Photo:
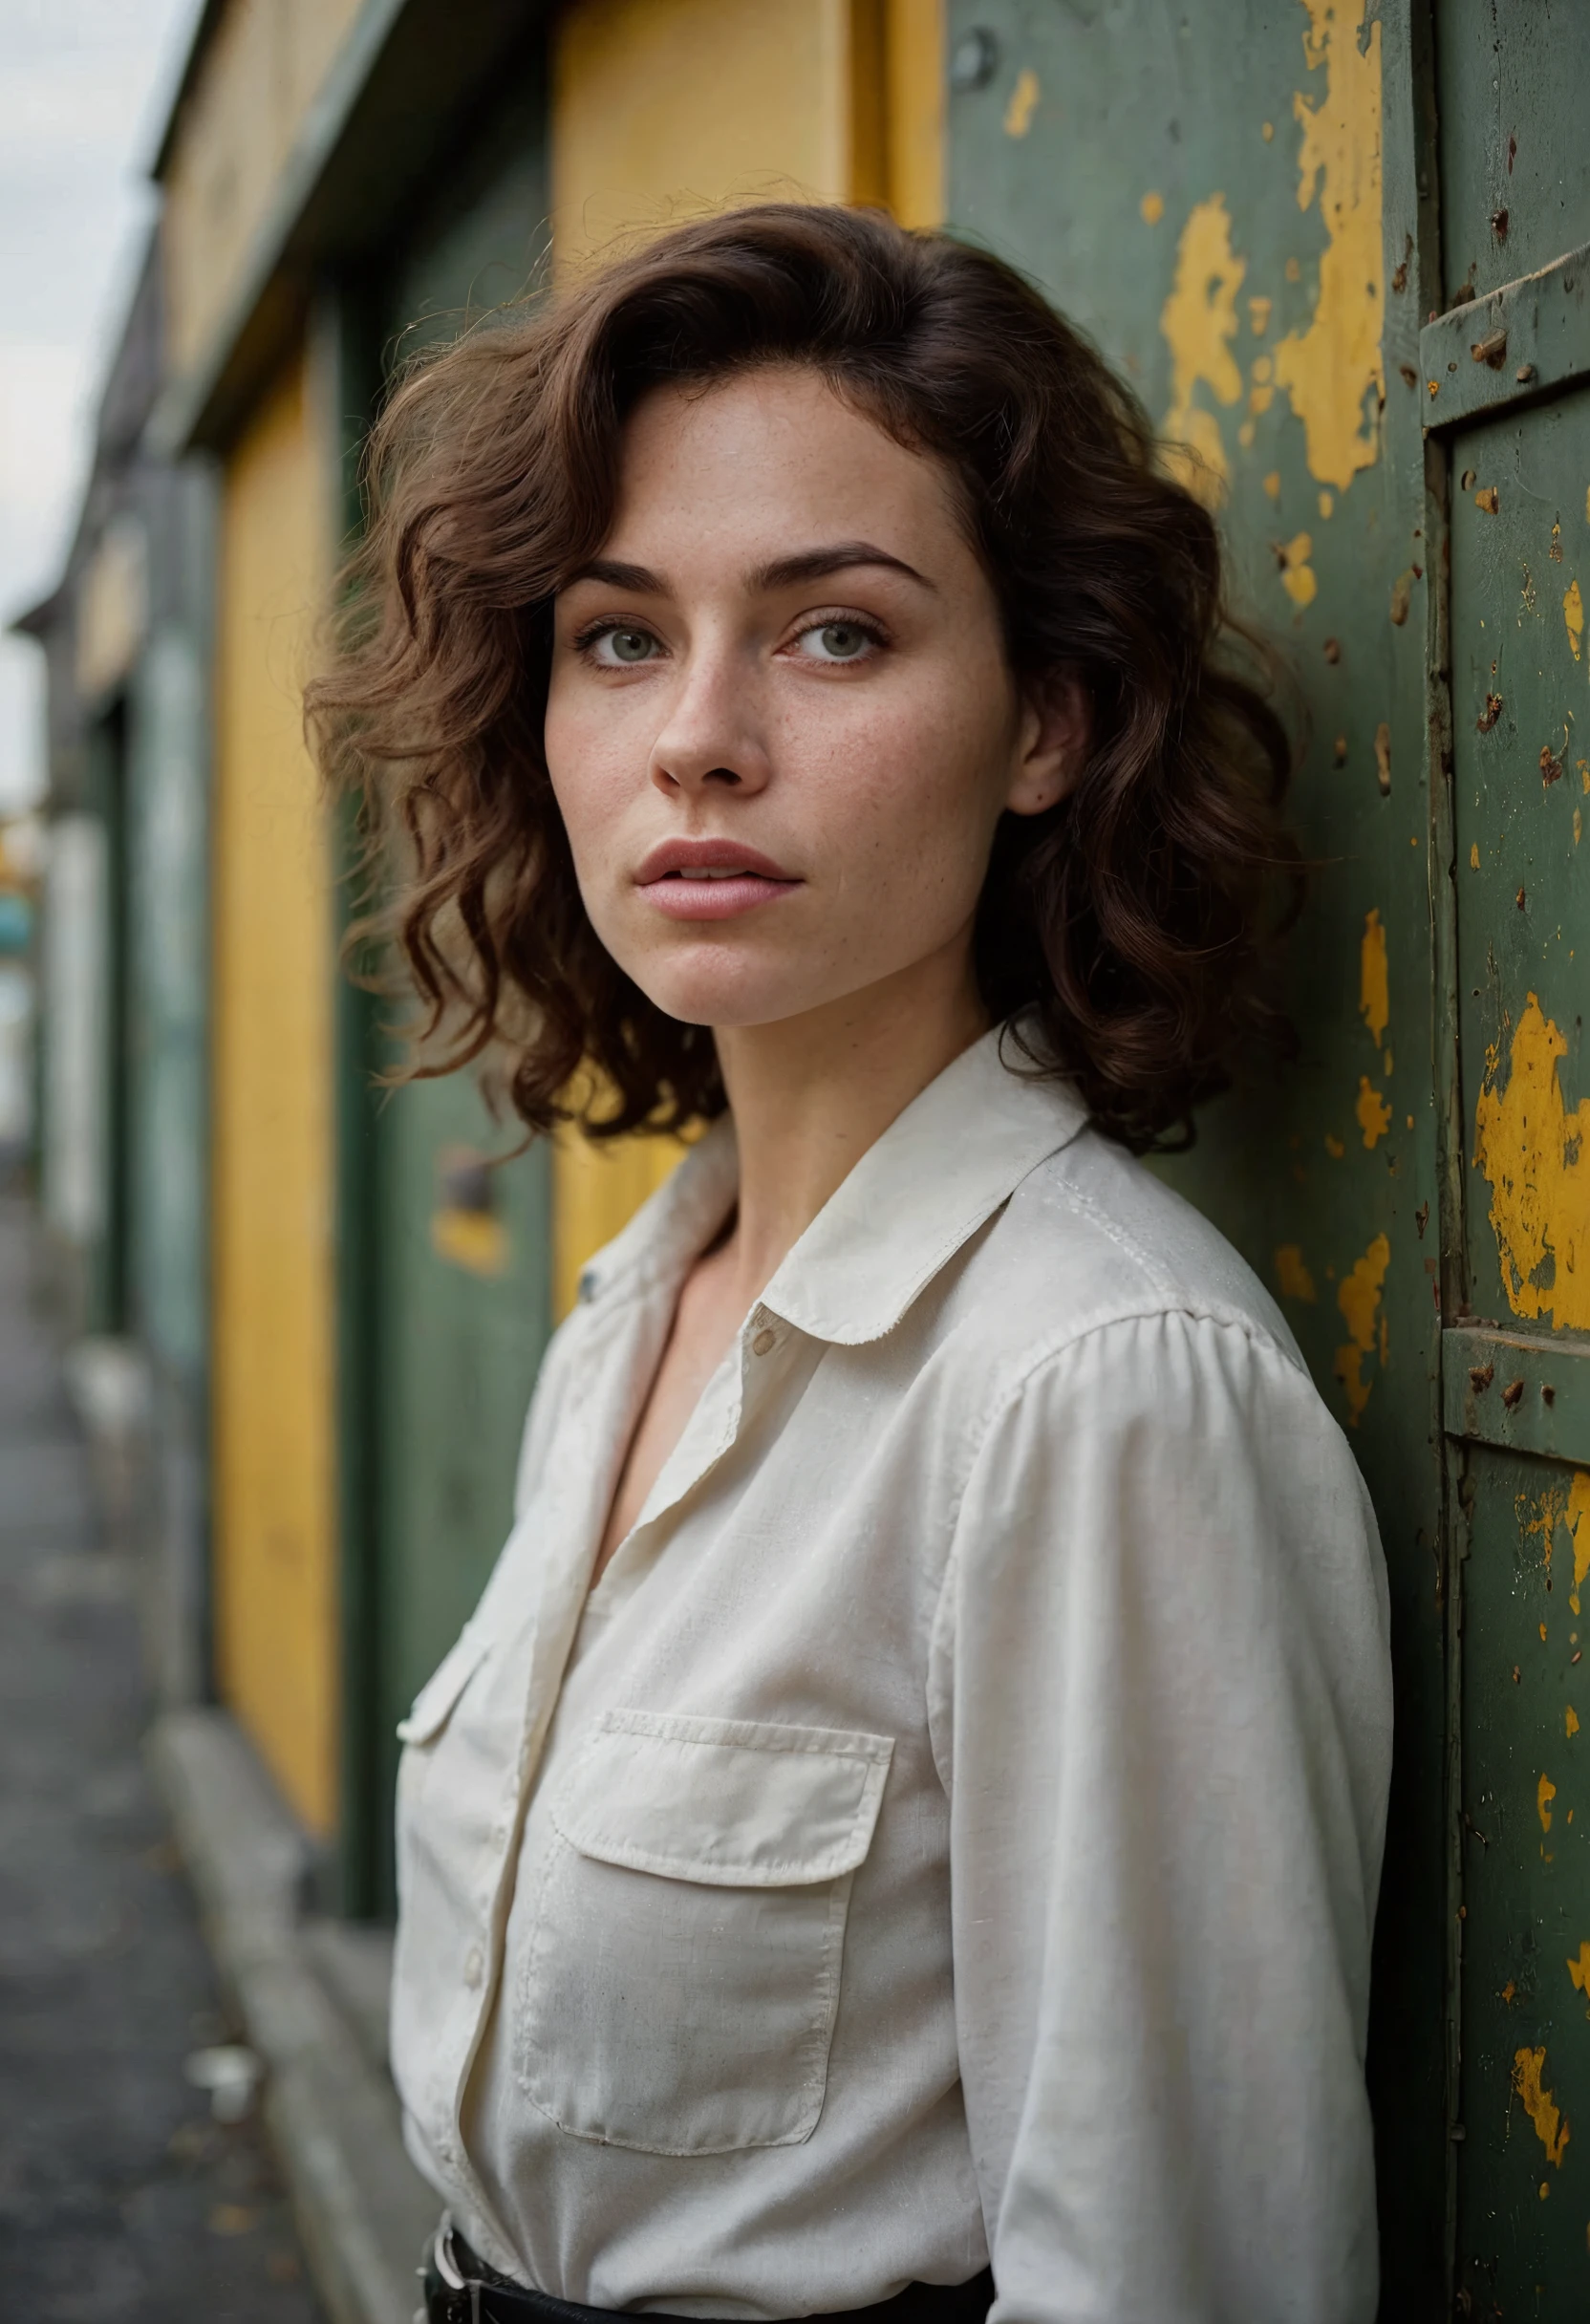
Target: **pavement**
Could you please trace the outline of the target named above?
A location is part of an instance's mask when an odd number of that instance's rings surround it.
[[[0,1194],[0,2317],[52,2324],[322,2324],[320,2307],[261,2106],[232,2123],[216,2120],[212,2097],[187,2077],[197,2056],[250,2038],[235,1992],[227,1993],[204,1942],[196,1902],[143,1747],[153,1711],[142,1679],[132,1554],[107,1541],[97,1517],[88,1453],[68,1397],[57,1343],[37,1297],[43,1278],[32,1215],[19,1198]]]

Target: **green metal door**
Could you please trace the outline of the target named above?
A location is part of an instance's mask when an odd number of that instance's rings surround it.
[[[1444,1337],[1444,1412],[1462,1474],[1461,2055],[1456,2141],[1458,2313],[1571,2318],[1590,2313],[1590,2141],[1572,2138],[1590,2092],[1590,1793],[1579,1726],[1590,1717],[1579,1605],[1590,1564],[1590,1103],[1582,1022],[1590,998],[1590,925],[1579,843],[1590,802],[1590,669],[1583,634],[1590,554],[1590,22],[1579,0],[1448,0],[1437,15],[1444,303],[1421,338],[1421,393],[1445,461],[1450,506],[1450,688],[1464,1306]]]
[[[350,1853],[350,1896],[363,1909],[392,1906],[391,1807],[397,1754],[394,1727],[471,1611],[509,1528],[515,1463],[526,1411],[550,1325],[549,1165],[544,1145],[493,1166],[518,1144],[512,1125],[494,1123],[470,1073],[413,1084],[371,1098],[367,1073],[397,1054],[379,1029],[380,1009],[362,1008],[348,1127],[355,1164],[344,1205],[348,1231],[364,1251],[363,1286],[350,1285],[361,1341],[344,1368],[366,1391],[350,1411],[348,1523],[364,1554],[349,1593],[350,1662],[364,1709],[350,1785],[360,1837]],[[433,202],[401,236],[370,313],[365,361],[388,375],[424,344],[448,336],[532,288],[544,251],[547,215],[544,75],[538,45],[503,77],[488,114],[464,124],[458,147],[432,175]]]
[[[1161,1167],[1230,1234],[1278,1297],[1370,1482],[1391,1580],[1399,1723],[1395,1789],[1378,1938],[1370,2068],[1382,2159],[1385,2315],[1426,2318],[1445,2312],[1448,1867],[1444,1802],[1448,1608],[1443,1588],[1443,1456],[1438,1409],[1441,1150],[1430,863],[1442,807],[1428,780],[1426,641],[1430,600],[1422,396],[1415,375],[1431,209],[1420,142],[1428,55],[1406,7],[1313,0],[953,0],[948,27],[950,223],[1027,267],[1128,377],[1169,442],[1197,455],[1199,488],[1219,503],[1238,608],[1278,640],[1301,703],[1306,740],[1292,813],[1316,872],[1289,970],[1302,1055],[1295,1068],[1209,1108],[1194,1152]]]

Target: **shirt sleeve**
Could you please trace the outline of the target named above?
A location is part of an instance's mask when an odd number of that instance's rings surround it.
[[[951,1797],[955,1983],[963,2087],[998,2292],[991,2324],[1369,2324],[1378,2283],[1371,2130],[1364,2077],[1371,1937],[1389,1773],[1391,1714],[1385,1572],[1369,1501],[1344,1440],[1302,1369],[1271,1341],[1240,1325],[1171,1312],[1105,1325],[1042,1361],[1002,1406],[980,1447],[961,1507],[935,1640],[935,1740]]]

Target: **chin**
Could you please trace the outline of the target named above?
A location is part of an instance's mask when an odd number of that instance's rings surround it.
[[[620,960],[628,975],[661,1012],[682,1022],[713,1027],[747,1027],[796,1017],[834,997],[830,991],[791,964],[737,958],[724,947],[709,944],[690,947],[671,958]]]

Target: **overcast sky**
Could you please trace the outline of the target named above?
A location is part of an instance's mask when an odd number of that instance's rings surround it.
[[[154,205],[145,175],[199,0],[0,0],[0,624],[44,594],[57,578],[85,474],[98,387],[120,327]],[[0,813],[32,797],[42,775],[39,652],[30,641],[0,636]]]

